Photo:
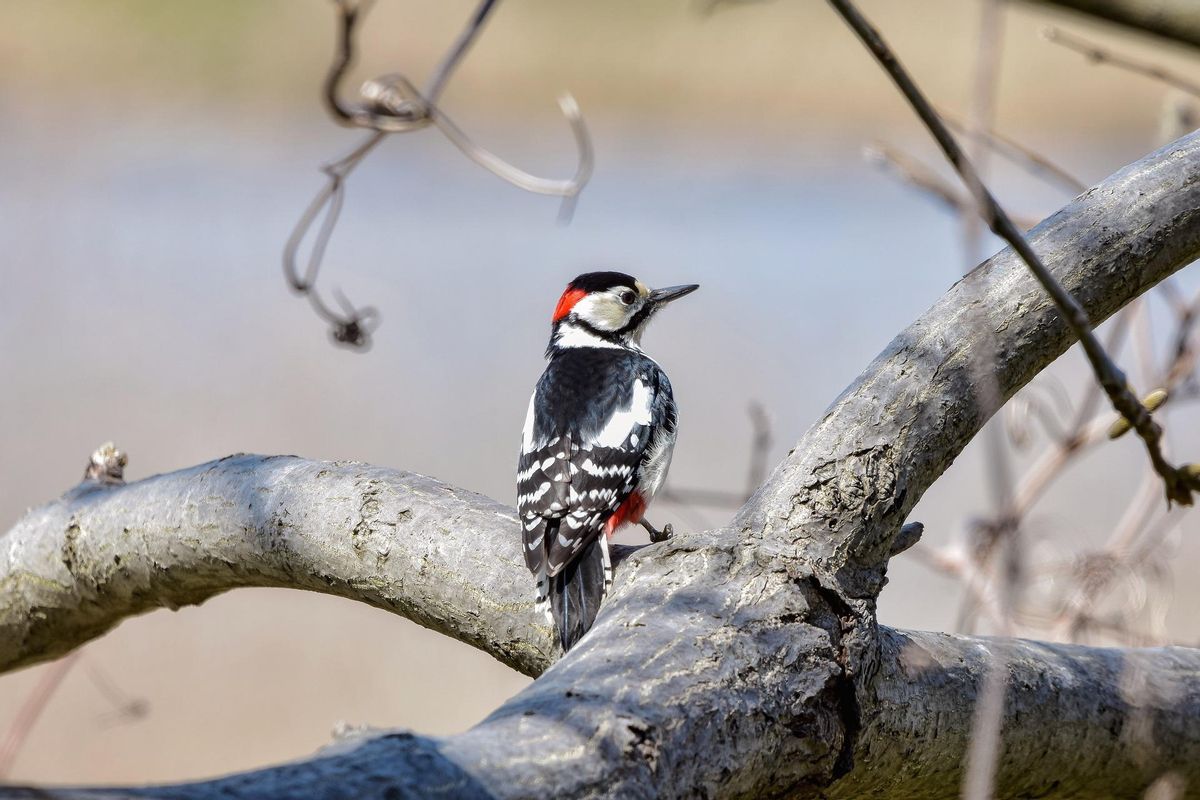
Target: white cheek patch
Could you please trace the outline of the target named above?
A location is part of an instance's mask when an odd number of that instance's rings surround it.
[[[599,330],[606,331],[615,331],[624,326],[627,317],[625,307],[615,298],[607,294],[595,294],[584,297],[573,306],[572,312],[580,318]]]
[[[618,448],[622,447],[636,425],[650,426],[652,395],[649,387],[642,380],[637,380],[634,384],[630,407],[616,410],[593,441],[594,445],[603,447]]]

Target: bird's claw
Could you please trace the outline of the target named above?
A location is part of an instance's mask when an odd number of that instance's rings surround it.
[[[652,543],[657,543],[664,542],[672,538],[674,534],[672,525],[668,522],[660,531],[652,528],[649,531],[649,538]]]

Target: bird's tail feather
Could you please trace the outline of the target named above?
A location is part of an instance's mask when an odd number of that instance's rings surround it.
[[[592,626],[604,595],[606,586],[606,574],[601,542],[597,539],[591,543],[557,575],[551,579],[550,594],[551,609],[556,629],[564,652],[570,649]]]

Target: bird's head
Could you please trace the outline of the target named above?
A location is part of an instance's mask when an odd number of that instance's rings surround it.
[[[620,344],[637,344],[650,318],[664,305],[697,289],[698,285],[682,285],[652,290],[639,280],[620,272],[593,272],[581,275],[570,282],[558,302],[553,315],[554,331],[551,342],[560,346],[587,345],[588,340]]]

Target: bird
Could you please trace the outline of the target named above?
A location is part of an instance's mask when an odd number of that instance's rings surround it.
[[[564,652],[570,650],[591,626],[613,578],[608,539],[622,524],[641,524],[655,543],[673,535],[670,524],[659,530],[645,520],[645,510],[664,483],[677,437],[677,409],[668,375],[642,349],[641,338],[650,320],[667,304],[698,289],[694,283],[653,290],[624,272],[603,271],[581,274],[569,283],[554,308],[545,368],[530,398],[522,435],[516,480],[525,564],[536,579],[535,604],[546,613]]]

